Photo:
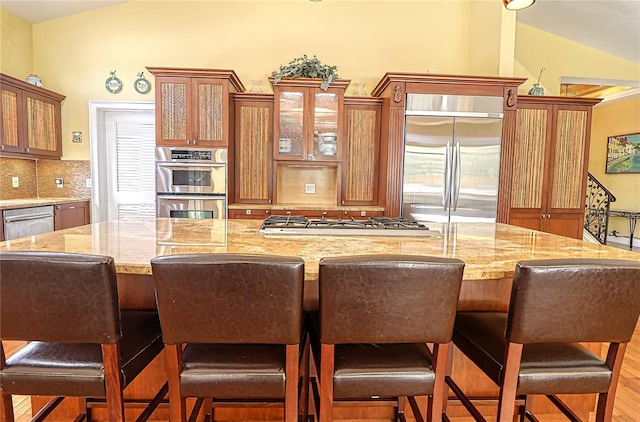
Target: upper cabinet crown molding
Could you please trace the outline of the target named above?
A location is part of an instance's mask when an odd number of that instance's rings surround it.
[[[583,106],[594,106],[601,102],[602,98],[569,97],[561,96],[544,96],[522,95],[518,95],[519,100],[531,104],[547,104],[552,103],[558,105],[563,105],[568,106],[572,105]]]
[[[527,78],[487,76],[460,75],[440,74],[405,73],[399,72],[387,72],[373,90],[371,95],[374,97],[382,96],[389,87],[396,83],[406,84],[410,86],[415,86],[411,84],[421,84],[419,86],[423,86],[426,84],[437,84],[463,86],[468,85],[477,89],[480,87],[494,87],[502,89],[505,86],[512,86],[516,88],[527,80]],[[413,92],[408,87],[406,92]],[[451,92],[449,87],[446,92]]]
[[[5,74],[0,74],[0,82],[4,84],[10,85],[24,90],[50,98],[56,101],[62,102],[66,97],[66,96],[42,87],[39,87],[21,80],[15,78]]]
[[[146,67],[148,71],[152,73],[156,77],[171,77],[204,78],[228,79],[230,83],[235,91],[241,93],[245,92],[245,88],[241,81],[233,70],[217,69],[182,68],[162,67]]]

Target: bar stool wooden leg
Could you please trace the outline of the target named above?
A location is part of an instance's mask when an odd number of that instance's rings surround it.
[[[179,381],[179,371],[183,364],[182,357],[182,345],[165,345],[165,362],[169,385],[170,419],[173,422],[186,422],[186,402],[185,398],[181,397]]]
[[[503,373],[503,379],[501,383],[499,404],[498,411],[498,422],[513,422],[514,409],[516,398],[516,391],[520,364],[522,355],[523,345],[515,343],[510,343],[506,350],[505,361],[505,365]]]
[[[299,363],[299,345],[286,345],[285,392],[285,422],[298,422],[298,391],[299,375],[298,371]]]
[[[333,384],[334,362],[334,356],[335,346],[331,344],[323,344],[321,346],[320,385],[320,409],[319,422],[331,422],[333,419]]]
[[[609,350],[607,355],[606,364],[612,371],[612,380],[610,384],[608,392],[599,394],[596,415],[596,422],[611,421],[613,412],[614,400],[620,372],[627,344],[611,343],[609,346]]]
[[[116,343],[112,344],[102,344],[102,351],[103,354],[106,392],[106,399],[110,421],[115,422],[121,421],[124,422],[125,418],[124,414],[123,385],[122,375],[120,370],[121,366],[119,360],[119,345]]]
[[[2,399],[0,402],[0,417],[2,422],[14,422],[14,417],[12,400],[12,396],[8,394],[2,394]]]

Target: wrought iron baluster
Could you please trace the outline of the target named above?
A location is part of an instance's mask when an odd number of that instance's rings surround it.
[[[588,177],[586,193],[585,218],[584,227],[589,232],[602,244],[606,244],[610,205],[611,203],[616,201],[615,196],[609,191],[589,172]]]

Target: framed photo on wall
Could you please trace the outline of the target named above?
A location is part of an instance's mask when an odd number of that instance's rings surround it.
[[[640,133],[634,133],[632,134],[618,135],[608,137],[607,150],[606,173],[614,174],[633,173],[640,173]]]

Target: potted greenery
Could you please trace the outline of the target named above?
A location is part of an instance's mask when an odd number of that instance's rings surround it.
[[[300,77],[307,78],[319,78],[323,80],[320,86],[322,90],[326,91],[331,83],[339,77],[337,73],[337,66],[333,66],[323,65],[314,54],[311,60],[306,54],[301,57],[295,58],[290,61],[288,65],[284,66],[280,66],[279,70],[272,73],[276,85],[282,78],[296,78]]]

